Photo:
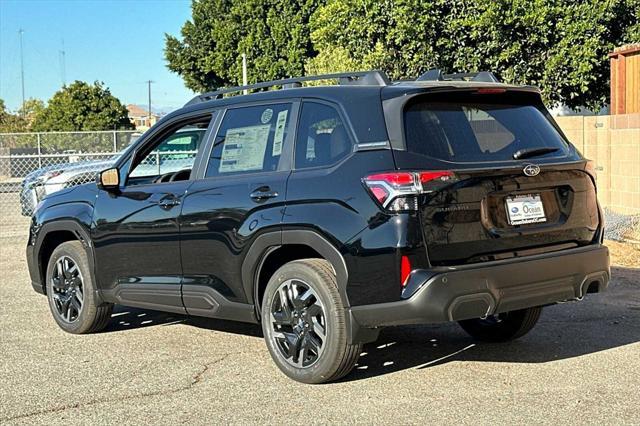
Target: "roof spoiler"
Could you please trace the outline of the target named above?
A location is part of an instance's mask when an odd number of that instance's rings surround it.
[[[469,73],[461,73],[443,74],[440,69],[431,69],[418,77],[416,81],[452,81],[456,80],[463,81],[488,82],[493,83],[498,83],[500,82],[492,72],[484,71]]]

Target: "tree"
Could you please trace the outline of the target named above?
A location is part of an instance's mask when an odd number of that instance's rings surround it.
[[[317,7],[320,0],[192,0],[192,20],[186,22],[181,29],[181,39],[166,34],[165,56],[169,69],[182,77],[187,87],[197,92],[212,90],[223,86],[238,85],[242,82],[241,54],[246,53],[249,66],[248,71],[249,81],[261,81],[303,75],[305,59],[315,55],[310,40],[308,23],[310,15]]]
[[[434,41],[440,38],[442,14],[442,0],[435,2],[425,2],[418,0],[329,0],[327,4],[318,8],[311,18],[311,37],[314,47],[319,53],[318,57],[310,60],[308,68],[313,69],[320,61],[330,63],[324,56],[337,50],[342,55],[348,51],[349,61],[357,63],[359,69],[382,69],[393,79],[415,77],[425,70],[438,64],[439,60]],[[339,69],[324,69],[329,73]]]
[[[305,71],[307,75],[318,75],[331,73],[352,71],[356,70],[362,66],[362,64],[354,60],[348,50],[342,47],[334,47],[331,49],[324,49],[315,57],[308,60],[305,65]],[[309,82],[309,84],[314,84],[314,82]]]
[[[33,123],[39,115],[43,113],[45,109],[45,104],[42,100],[38,99],[31,98],[27,99],[18,111],[18,115],[24,119],[26,123],[29,129]]]
[[[0,99],[0,133],[15,133],[28,131],[27,130],[28,125],[27,122],[24,118],[17,114],[13,114],[7,110],[4,100]]]
[[[490,69],[506,82],[540,85],[547,102],[563,103],[571,107],[587,106],[596,109],[606,103],[609,91],[609,64],[607,54],[617,45],[640,40],[639,0],[518,0],[506,1],[484,0],[437,0],[429,2],[414,0],[330,0],[311,16],[311,38],[320,58],[339,48],[349,51],[350,59],[364,68],[381,68],[394,79],[413,78],[434,66],[449,72],[465,72]],[[310,59],[310,68],[320,59]]]
[[[553,0],[516,0],[509,2],[496,2],[489,0],[476,0],[471,7],[463,7],[461,1],[454,2],[452,12],[446,23],[446,37],[439,41],[440,50],[451,52],[449,67],[455,70],[487,69],[496,71],[503,81],[524,84],[532,84],[540,86],[546,101],[552,104],[562,103],[574,108],[586,106],[595,111],[606,104],[609,96],[609,79],[610,75],[608,54],[615,47],[629,41],[627,32],[632,23],[629,18],[634,0],[587,1]]]
[[[35,131],[88,131],[122,129],[133,129],[133,125],[128,118],[127,108],[100,82],[96,82],[92,85],[81,81],[75,81],[54,94],[44,109],[37,113],[31,127]]]

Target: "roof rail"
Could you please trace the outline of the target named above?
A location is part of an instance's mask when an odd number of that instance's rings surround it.
[[[492,72],[484,71],[469,73],[461,73],[443,74],[441,70],[437,69],[431,69],[418,77],[417,81],[450,81],[454,80],[484,82],[492,82],[499,83],[499,81]]]
[[[283,89],[287,89],[301,87],[303,82],[310,81],[337,79],[339,85],[365,85],[384,86],[392,84],[385,73],[381,71],[375,70],[373,71],[363,71],[338,73],[282,79],[241,86],[226,88],[198,95],[191,99],[185,106],[191,105],[215,99],[220,99],[226,94],[259,89],[265,89],[276,86],[282,86]]]

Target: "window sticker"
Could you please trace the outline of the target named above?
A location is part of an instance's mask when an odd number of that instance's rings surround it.
[[[258,125],[227,130],[219,168],[220,173],[255,170],[261,170],[263,167],[264,160],[270,128],[270,125]]]
[[[288,110],[284,110],[279,112],[277,116],[273,147],[272,149],[272,153],[273,157],[281,155],[282,151],[282,147],[286,125]]]
[[[261,116],[261,122],[264,124],[270,122],[273,115],[273,110],[270,108],[268,108],[264,110]]]

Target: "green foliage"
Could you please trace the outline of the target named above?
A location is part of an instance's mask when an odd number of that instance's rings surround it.
[[[324,63],[331,63],[330,52],[345,49],[358,68],[378,68],[384,70],[394,79],[413,78],[432,67],[437,67],[449,72],[466,72],[478,70],[492,70],[505,82],[539,85],[549,103],[563,103],[571,107],[586,106],[596,109],[606,103],[609,92],[609,67],[608,54],[616,46],[640,39],[639,14],[639,0],[518,0],[506,1],[484,0],[438,0],[427,2],[412,0],[330,0],[312,15],[311,22],[313,43]],[[310,68],[318,59],[310,59]]]
[[[363,65],[356,62],[345,48],[339,47],[333,47],[335,48],[322,50],[317,56],[307,61],[305,65],[305,73],[308,75],[316,75],[340,72],[354,71]],[[309,82],[308,85],[313,85],[317,82]]]
[[[96,82],[92,85],[86,82],[76,81],[71,84],[62,88],[50,99],[47,106],[35,115],[31,127],[32,131],[88,131],[122,129],[133,129],[133,126],[128,118],[127,109],[102,83]]]
[[[625,41],[629,43],[640,43],[640,0],[626,0],[628,1],[624,4],[624,8],[627,13],[625,15],[627,22],[624,26],[627,29],[625,33]]]
[[[422,71],[437,64],[438,60],[434,41],[440,37],[439,24],[442,18],[437,2],[423,2],[419,0],[348,0],[334,1],[330,0],[325,6],[319,8],[312,16],[310,25],[312,30],[311,36],[315,49],[320,52],[319,57],[336,50],[343,49],[349,53],[351,60],[358,64],[357,69],[381,69],[387,72],[392,79],[414,77]],[[310,66],[318,60],[312,58]],[[334,68],[326,71],[338,71]]]
[[[12,133],[23,132],[27,131],[28,127],[28,122],[23,117],[18,114],[13,114],[7,110],[4,100],[0,99],[0,133]]]
[[[494,71],[506,82],[537,85],[541,87],[546,101],[551,104],[563,103],[570,107],[586,106],[596,111],[606,103],[609,95],[609,54],[616,46],[625,43],[624,34],[629,24],[627,3],[623,1],[515,0],[508,2],[496,2],[489,0],[476,0],[472,6],[462,7],[463,1],[452,2],[453,8],[445,23],[445,37],[437,42],[441,51],[450,52],[447,68],[455,70],[476,70],[485,69]]]
[[[31,98],[26,100],[24,104],[18,111],[18,115],[24,119],[27,126],[27,130],[31,128],[31,126],[38,116],[42,114],[46,108],[45,104],[42,100],[38,99]]]
[[[192,0],[192,20],[184,23],[181,40],[167,34],[165,52],[168,68],[182,76],[187,86],[198,92],[241,83],[241,53],[247,52],[250,82],[301,75],[365,69],[383,69],[393,79],[412,79],[431,68],[438,67],[448,72],[493,71],[505,82],[539,85],[547,102],[565,104],[571,107],[587,106],[595,110],[605,104],[609,94],[609,52],[619,45],[640,41],[640,0],[294,0]]]
[[[315,55],[310,42],[308,23],[310,15],[317,7],[318,0],[192,0],[192,20],[185,23],[181,31],[181,39],[166,34],[165,56],[170,70],[182,76],[187,87],[198,92],[216,89],[220,87],[240,84],[242,79],[242,67],[241,54],[246,52],[248,63],[248,81],[253,82],[303,75],[305,58]]]

